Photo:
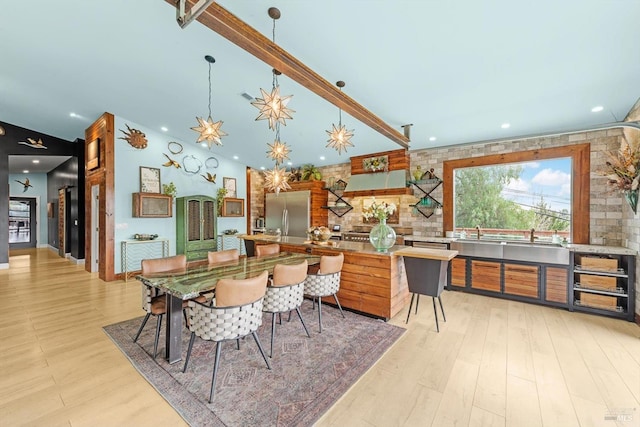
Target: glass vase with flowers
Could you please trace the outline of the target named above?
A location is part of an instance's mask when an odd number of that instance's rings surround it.
[[[608,183],[613,189],[621,191],[635,214],[637,211],[638,197],[640,178],[640,131],[633,129],[625,129],[624,135],[617,153],[606,153],[607,157],[606,164],[609,170],[603,171],[599,171],[599,174],[604,176],[608,179]]]
[[[394,245],[396,241],[396,234],[394,229],[386,224],[387,218],[394,213],[397,208],[394,203],[379,202],[373,197],[371,204],[363,208],[363,217],[368,220],[374,218],[380,222],[372,228],[369,234],[369,239],[371,243],[376,249],[377,251],[384,252]]]

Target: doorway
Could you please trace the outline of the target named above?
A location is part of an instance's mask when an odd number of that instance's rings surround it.
[[[90,260],[91,264],[90,269],[91,272],[99,272],[99,239],[100,235],[99,224],[99,185],[95,185],[91,187],[91,253]]]
[[[37,243],[36,238],[36,228],[37,224],[36,217],[36,198],[10,197],[9,210],[9,241],[10,249],[14,249],[35,248]]]

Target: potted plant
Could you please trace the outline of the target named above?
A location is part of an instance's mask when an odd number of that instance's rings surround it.
[[[314,180],[321,180],[322,178],[322,174],[319,169],[312,164],[305,164],[304,166],[303,164],[301,178],[303,181]]]
[[[217,212],[218,216],[222,216],[222,208],[223,200],[227,194],[227,189],[223,187],[219,187],[216,193],[216,198]]]
[[[162,185],[163,189],[163,193],[166,195],[173,196],[171,197],[175,198],[177,194],[177,189],[174,183],[170,182],[169,184],[164,184]]]

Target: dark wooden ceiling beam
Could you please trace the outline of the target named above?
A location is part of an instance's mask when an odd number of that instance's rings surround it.
[[[334,85],[326,80],[297,59],[250,26],[216,3],[214,3],[198,16],[197,20],[207,27],[269,65],[349,114],[371,128],[405,148],[409,148],[409,139],[402,133],[391,126],[341,91]],[[176,7],[176,0],[164,0]],[[195,2],[186,2],[191,5]]]

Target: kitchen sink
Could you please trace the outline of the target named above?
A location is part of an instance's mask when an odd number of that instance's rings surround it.
[[[530,262],[568,265],[570,253],[568,249],[556,244],[520,241],[515,242],[511,241],[495,241],[464,239],[459,239],[450,243],[450,249],[458,251],[461,256],[477,257]]]

